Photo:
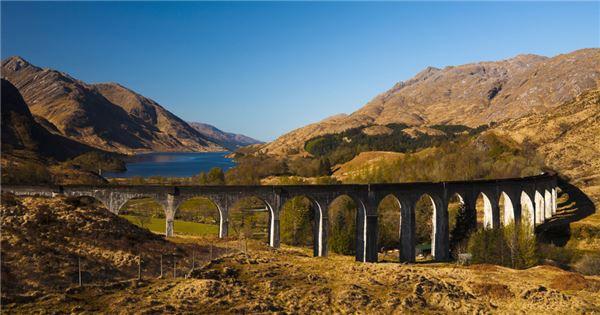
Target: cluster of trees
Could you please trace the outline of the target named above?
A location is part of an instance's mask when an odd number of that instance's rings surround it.
[[[401,182],[462,180],[515,177],[537,175],[543,170],[544,166],[543,160],[533,152],[529,151],[494,134],[485,134],[477,137],[465,138],[441,145],[431,150],[408,154],[393,161],[384,161],[351,177],[348,181],[357,183],[374,182]]]
[[[214,167],[209,170],[209,172],[201,172],[197,175],[195,179],[197,184],[204,185],[224,185],[225,183],[225,175],[222,169],[218,167]]]
[[[531,233],[531,225],[526,221],[519,224],[512,223],[496,229],[480,229],[470,235],[468,243],[468,252],[472,254],[473,263],[486,263],[500,265],[518,269],[523,269],[531,267],[537,264],[539,260],[537,249],[537,243],[535,235]]]
[[[333,165],[346,162],[350,160],[361,152],[370,151],[380,151],[413,152],[423,148],[437,146],[463,136],[468,135],[475,135],[488,128],[483,126],[474,129],[463,125],[435,125],[430,127],[443,131],[445,135],[431,135],[419,133],[414,137],[402,131],[410,126],[403,124],[389,124],[385,126],[392,130],[390,134],[368,135],[363,132],[364,127],[353,128],[337,134],[329,134],[313,138],[307,141],[304,147],[306,151],[317,157],[325,158]]]
[[[313,177],[327,176],[331,174],[331,167],[328,159],[324,158],[299,157],[287,158],[272,156],[264,154],[258,154],[256,155],[245,155],[237,159],[237,165],[226,172],[225,177],[227,184],[247,185],[250,184],[260,184],[260,179],[271,176],[290,176]]]

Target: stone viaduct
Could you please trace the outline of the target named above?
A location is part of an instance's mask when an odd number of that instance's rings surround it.
[[[161,204],[165,212],[166,222],[166,236],[172,236],[175,214],[180,204],[189,198],[202,197],[210,199],[218,208],[220,216],[219,237],[226,237],[228,232],[229,208],[242,198],[257,197],[264,202],[269,212],[269,246],[279,247],[280,241],[279,221],[281,209],[285,202],[296,196],[303,196],[309,199],[315,212],[314,251],[315,256],[327,256],[328,207],[333,200],[344,195],[353,199],[357,207],[356,228],[356,261],[377,262],[378,205],[386,196],[393,195],[400,206],[400,262],[414,262],[416,239],[415,204],[424,195],[428,196],[433,205],[432,253],[435,260],[449,260],[449,228],[448,205],[452,196],[457,196],[469,211],[476,211],[476,200],[481,196],[483,200],[484,228],[494,228],[514,220],[518,225],[524,217],[529,219],[534,229],[556,213],[557,181],[556,174],[544,173],[538,176],[504,179],[464,181],[379,184],[242,186],[159,186],[151,185],[59,186],[3,186],[2,191],[11,192],[17,195],[66,196],[88,196],[100,200],[109,211],[118,214],[121,207],[132,198],[149,197]],[[503,218],[500,217],[500,200],[503,196]]]

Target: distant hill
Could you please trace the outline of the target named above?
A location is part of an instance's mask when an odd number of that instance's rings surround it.
[[[473,63],[441,69],[430,67],[424,70],[411,79],[397,84],[387,91],[377,96],[363,107],[350,115],[337,115],[292,131],[263,146],[262,151],[278,155],[301,150],[306,141],[319,135],[338,133],[351,128],[394,123],[404,123],[410,125],[461,124],[473,127],[480,125],[523,116],[530,113],[542,113],[551,108],[572,100],[581,93],[600,86],[600,49],[583,49],[549,58],[535,55],[521,55],[503,61]]]
[[[237,134],[223,131],[219,129],[212,125],[204,123],[196,122],[189,122],[190,125],[196,130],[212,141],[219,144],[224,147],[230,150],[234,150],[240,147],[255,144],[259,144],[263,143],[263,142],[241,134]]]
[[[155,102],[124,87],[114,83],[98,84],[89,84],[71,77],[65,73],[50,69],[43,69],[33,65],[19,57],[9,57],[2,62],[2,76],[13,84],[21,93],[33,115],[39,116],[39,119],[47,129],[83,143],[105,150],[124,153],[131,153],[147,151],[215,151],[224,150],[221,146],[209,140],[182,120]]]

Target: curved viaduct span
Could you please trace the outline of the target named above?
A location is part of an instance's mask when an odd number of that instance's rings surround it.
[[[456,195],[469,211],[476,211],[476,200],[481,194],[484,201],[484,228],[494,228],[512,221],[520,223],[523,217],[530,219],[534,228],[553,216],[556,212],[557,181],[556,174],[545,173],[531,177],[489,180],[384,184],[298,185],[256,186],[164,186],[146,185],[116,186],[112,185],[96,186],[3,186],[2,190],[18,195],[67,196],[90,196],[102,202],[108,210],[116,214],[125,203],[132,198],[149,197],[161,204],[165,212],[167,237],[173,235],[173,225],[175,214],[180,204],[189,198],[202,197],[210,199],[218,208],[220,215],[219,237],[227,237],[229,217],[229,208],[242,198],[258,197],[265,203],[269,213],[269,246],[279,247],[280,241],[279,221],[281,208],[287,200],[299,196],[308,197],[315,212],[314,251],[315,256],[327,256],[328,207],[333,200],[343,195],[352,198],[357,206],[356,229],[356,261],[377,262],[378,206],[382,199],[390,195],[394,196],[400,207],[400,261],[415,262],[415,205],[423,195],[427,195],[433,204],[432,254],[436,260],[449,260],[449,234],[448,205],[451,198]],[[503,195],[503,218],[500,218],[500,199]]]

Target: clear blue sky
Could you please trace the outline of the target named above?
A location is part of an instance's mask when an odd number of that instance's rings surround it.
[[[228,131],[240,132],[263,140],[271,140],[287,131],[341,112],[350,113],[397,82],[408,79],[427,65],[440,67],[477,61],[505,59],[521,53],[532,53],[550,56],[583,48],[600,46],[599,2],[575,3],[508,2],[362,3],[218,2],[198,2],[152,3],[132,2],[56,3],[8,2],[2,1],[1,57],[19,55],[39,66],[59,69],[87,82],[118,82],[158,102],[185,120],[206,122]]]

